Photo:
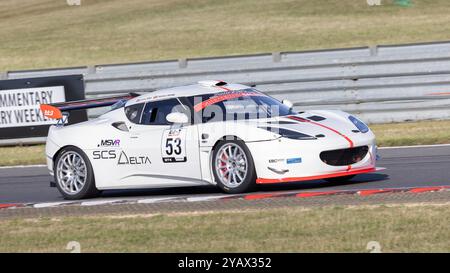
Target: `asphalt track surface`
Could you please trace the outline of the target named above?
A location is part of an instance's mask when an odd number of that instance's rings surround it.
[[[388,169],[375,173],[358,175],[350,181],[344,184],[331,183],[321,180],[260,186],[255,190],[259,193],[274,193],[312,191],[382,189],[410,187],[450,186],[450,145],[438,145],[434,146],[379,149],[380,158],[377,165]],[[0,168],[0,203],[25,203],[58,202],[64,200],[56,188],[49,187],[50,177],[45,167],[17,167],[13,168]],[[106,191],[97,200],[121,199],[125,200],[158,197],[181,197],[185,196],[194,197],[199,197],[225,195],[215,187],[201,186],[197,187],[134,190]]]

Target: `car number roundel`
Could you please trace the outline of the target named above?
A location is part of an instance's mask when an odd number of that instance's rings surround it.
[[[163,162],[166,163],[187,162],[186,151],[186,131],[183,127],[178,129],[169,129],[164,131],[162,139],[161,151],[162,157]]]

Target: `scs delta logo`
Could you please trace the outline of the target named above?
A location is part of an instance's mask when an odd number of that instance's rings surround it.
[[[117,150],[95,150],[97,151],[93,151],[93,159],[96,160],[106,160],[117,159],[117,165],[142,165],[151,164],[151,159],[147,156],[128,156],[124,151],[120,152],[120,155],[117,151],[116,153]]]

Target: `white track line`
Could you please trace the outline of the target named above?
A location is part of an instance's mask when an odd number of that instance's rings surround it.
[[[43,167],[47,167],[47,165],[16,165],[14,166],[1,166],[0,169],[6,169],[23,168],[32,168]]]
[[[38,203],[33,205],[34,208],[39,208],[56,207],[62,205],[66,205],[75,203],[77,202],[72,201],[68,201],[64,202],[64,201],[62,202],[56,202],[42,203]]]
[[[162,197],[160,198],[149,198],[137,200],[137,203],[142,204],[160,203],[161,202],[175,201],[175,200],[180,198],[178,197]]]
[[[190,202],[208,201],[216,200],[218,199],[222,199],[230,196],[226,195],[228,196],[207,196],[189,197],[188,196],[187,201]]]
[[[119,202],[125,201],[123,200],[119,200],[115,199],[113,200],[102,200],[86,201],[81,203],[81,206],[93,206],[109,204]]]

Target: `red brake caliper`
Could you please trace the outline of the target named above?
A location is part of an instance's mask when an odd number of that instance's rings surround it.
[[[222,175],[224,175],[226,168],[222,168],[223,167],[227,166],[226,165],[226,163],[222,161],[221,160],[221,169],[220,169],[222,173]],[[223,153],[221,159],[225,161],[228,159],[225,154],[226,153]],[[227,174],[226,179],[228,179],[228,175]]]

